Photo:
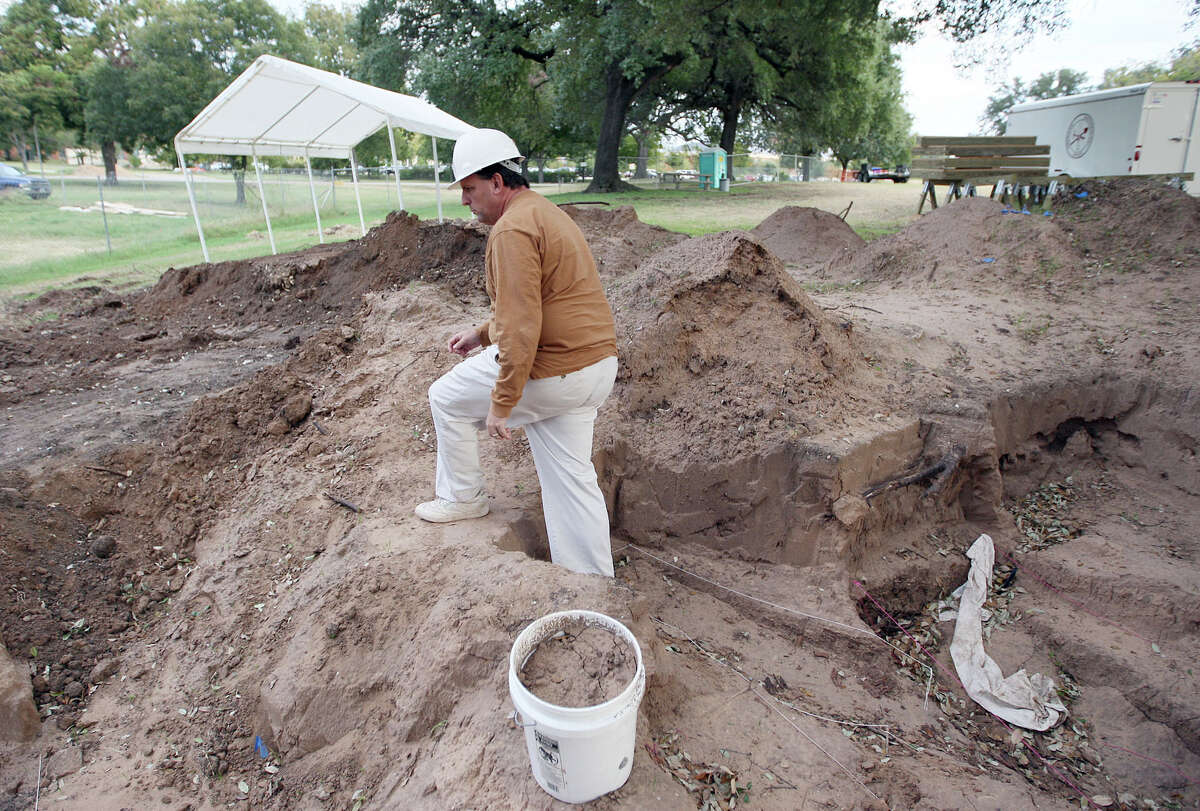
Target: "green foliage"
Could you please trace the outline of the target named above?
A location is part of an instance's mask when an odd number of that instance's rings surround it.
[[[1148,82],[1163,81],[1193,81],[1200,80],[1200,40],[1190,46],[1177,50],[1168,64],[1150,63],[1131,66],[1125,66],[1106,70],[1100,89],[1120,87]]]
[[[1081,93],[1089,90],[1086,72],[1065,69],[1043,73],[1026,86],[1019,77],[1001,85],[989,99],[985,111],[980,119],[980,124],[986,134],[1004,135],[1007,127],[1007,113],[1013,106],[1029,101],[1042,100]]]
[[[127,112],[143,141],[152,146],[168,146],[176,134],[261,53],[269,53],[309,64],[314,60],[313,44],[300,21],[288,21],[265,0],[183,0],[163,6],[132,38],[135,65],[130,76]]]
[[[359,56],[352,34],[356,27],[356,14],[314,1],[309,2],[305,9],[302,22],[306,34],[312,42],[313,52],[313,66],[341,75],[350,75],[356,66]]]

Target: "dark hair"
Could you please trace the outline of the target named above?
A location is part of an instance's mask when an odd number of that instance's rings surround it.
[[[529,187],[529,183],[521,173],[515,172],[499,163],[496,163],[479,170],[475,173],[485,180],[490,180],[490,178],[496,174],[500,174],[503,183],[506,187],[513,188]]]

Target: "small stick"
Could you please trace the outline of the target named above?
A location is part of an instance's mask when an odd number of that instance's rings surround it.
[[[356,514],[361,512],[359,507],[352,503],[332,495],[327,492],[323,494],[332,501]]]
[[[314,426],[321,435],[328,435],[328,431],[319,421],[314,418],[312,421]]]
[[[42,763],[43,753],[39,752],[38,767],[35,795],[35,811],[37,811],[40,800],[40,782],[42,771]]]
[[[97,466],[85,465],[85,469],[106,473],[124,478],[128,477],[129,474],[109,468]]]
[[[850,202],[844,211],[842,211],[839,217],[844,222],[853,205],[853,201]]]

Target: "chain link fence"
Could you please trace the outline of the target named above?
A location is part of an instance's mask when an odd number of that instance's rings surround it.
[[[836,162],[826,160],[818,156],[791,154],[735,153],[726,157],[731,158],[730,187],[750,183],[773,182],[807,182],[835,179],[838,175]],[[699,188],[699,154],[695,152],[680,152],[652,159],[640,159],[636,156],[618,156],[624,179],[639,185],[677,185],[681,188],[692,187]]]

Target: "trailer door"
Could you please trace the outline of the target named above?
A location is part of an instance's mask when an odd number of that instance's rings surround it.
[[[1133,174],[1154,174],[1180,172],[1184,170],[1190,140],[1193,135],[1191,130],[1198,90],[1194,87],[1174,88],[1159,88],[1153,86],[1146,91],[1141,124],[1136,147]]]

